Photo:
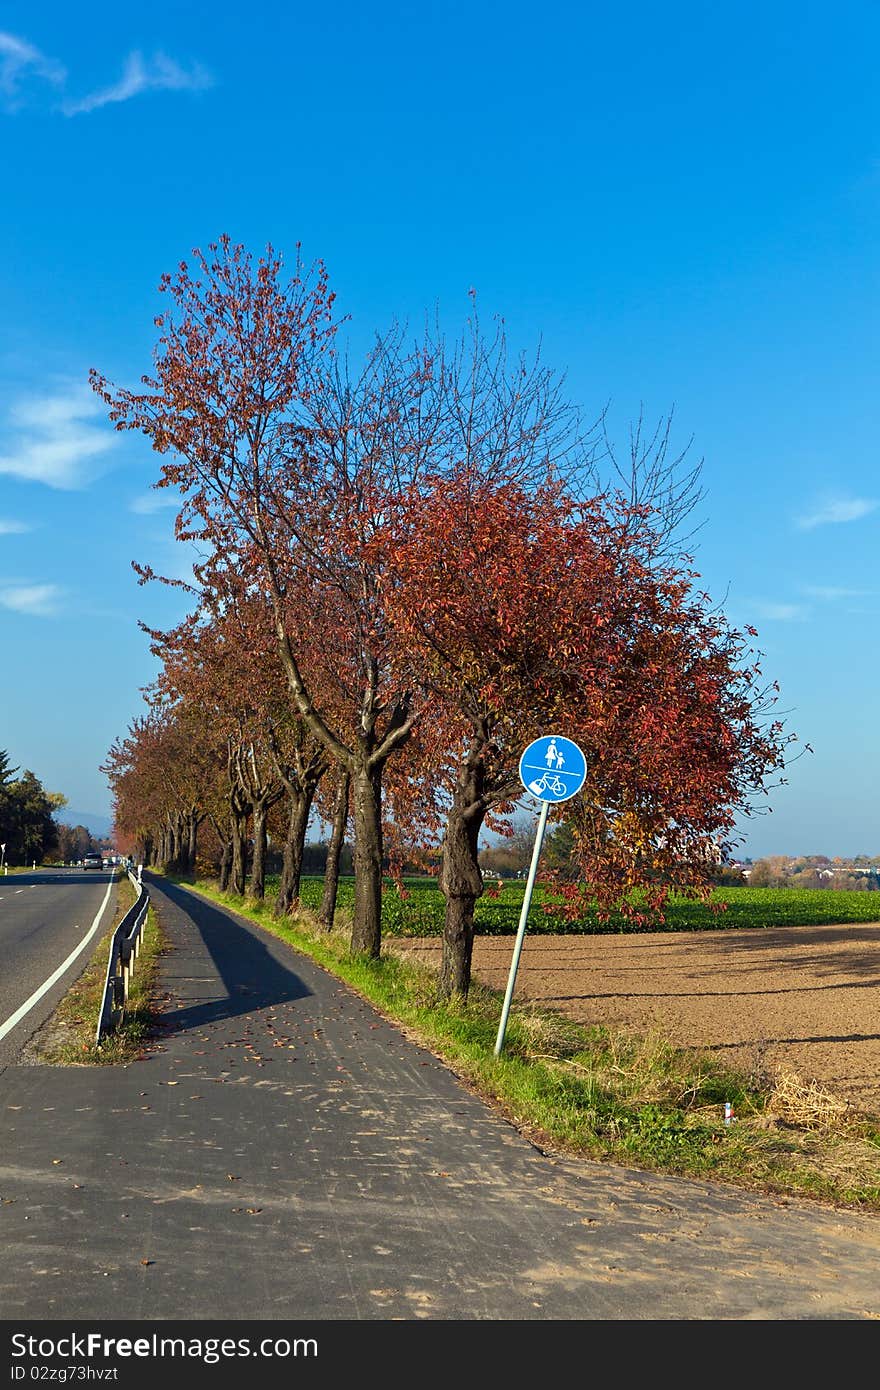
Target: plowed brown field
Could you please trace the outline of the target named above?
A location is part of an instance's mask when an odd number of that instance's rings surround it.
[[[608,935],[526,936],[517,978],[515,1000],[537,1001],[579,1021],[642,1033],[658,1030],[673,1043],[714,1052],[739,1067],[773,1073],[785,1070],[821,1085],[859,1109],[880,1115],[880,923],[742,930]],[[505,989],[514,943],[513,937],[478,938],[474,949],[474,973],[485,984]],[[435,963],[440,959],[438,939],[387,939],[387,946]]]

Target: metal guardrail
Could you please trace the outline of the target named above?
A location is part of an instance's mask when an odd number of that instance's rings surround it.
[[[141,879],[129,870],[127,876],[137,891],[137,899],[114,931],[111,943],[101,1007],[96,1032],[95,1045],[100,1046],[103,1037],[112,1032],[122,1019],[127,1001],[130,981],[139,951],[149,906],[149,894]]]

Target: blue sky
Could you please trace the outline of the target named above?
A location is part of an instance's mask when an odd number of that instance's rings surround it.
[[[484,316],[504,314],[512,345],[530,348],[541,338],[545,361],[567,374],[568,394],[593,413],[608,405],[611,432],[620,443],[641,407],[651,420],[675,407],[675,441],[705,460],[696,567],[735,623],[756,625],[767,677],[779,679],[787,725],[816,750],[792,766],[767,815],[748,823],[745,853],[880,853],[875,719],[880,619],[877,341],[880,148],[876,70],[880,15],[875,4],[739,6],[449,4],[360,6],[345,0],[326,12],[293,4],[92,5],[86,9],[5,2],[0,13],[0,146],[4,176],[0,266],[4,329],[0,353],[0,745],[80,810],[109,811],[109,792],[97,766],[132,716],[155,669],[136,619],[160,625],[178,615],[173,594],[136,585],[131,559],[179,570],[168,513],[148,490],[157,470],[144,440],[113,434],[85,383],[91,365],[127,385],[149,367],[159,275],[224,231],[258,251],[266,245],[326,260],[356,347],[394,315],[417,322],[435,304],[451,325],[464,320],[473,286]]]

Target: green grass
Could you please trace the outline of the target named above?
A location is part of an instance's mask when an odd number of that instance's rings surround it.
[[[387,953],[374,961],[350,954],[346,930],[319,931],[307,910],[296,921],[273,919],[271,900],[259,905],[219,894],[211,883],[183,884],[233,910],[282,939],[345,982],[434,1053],[543,1149],[562,1155],[614,1162],[647,1170],[726,1182],[769,1193],[803,1197],[834,1205],[880,1211],[880,1119],[851,1113],[817,1088],[781,1087],[769,1078],[741,1074],[696,1051],[673,1047],[660,1036],[640,1037],[599,1027],[585,1028],[543,1008],[513,1004],[502,1057],[493,1056],[502,995],[474,984],[468,1006],[438,1002],[435,975],[425,966]],[[728,1127],[722,1122],[724,1101],[732,1101],[737,1119]]]
[[[796,889],[720,888],[714,891],[713,901],[724,906],[724,911],[715,914],[708,905],[678,898],[672,900],[667,909],[666,922],[637,927],[615,913],[606,924],[599,921],[595,911],[587,911],[578,922],[570,922],[552,910],[556,899],[538,886],[533,896],[528,925],[531,934],[636,932],[640,931],[717,930],[880,921],[880,892]],[[386,881],[383,899],[383,933],[404,936],[430,936],[442,933],[444,902],[433,878],[409,878],[404,880],[405,897],[401,897],[391,880]],[[525,890],[521,882],[506,882],[498,897],[483,896],[477,903],[475,915],[476,929],[480,935],[515,935]],[[316,912],[323,892],[323,878],[312,876],[302,879],[302,905]],[[353,878],[340,879],[338,905],[343,910],[353,907]],[[274,895],[278,880],[267,879],[267,893]]]
[[[95,1037],[105,981],[110,943],[114,930],[135,900],[135,891],[126,874],[119,880],[113,924],[102,937],[87,966],[30,1046],[31,1060],[58,1065],[127,1064],[141,1055],[144,1045],[154,1031],[157,1014],[154,1005],[154,994],[164,940],[152,909],[148,911],[141,947],[132,977],[124,1016],[117,1028],[96,1048]]]

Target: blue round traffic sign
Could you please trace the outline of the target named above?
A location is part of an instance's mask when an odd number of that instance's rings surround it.
[[[526,790],[542,801],[556,803],[571,799],[582,787],[586,778],[586,759],[581,749],[573,741],[558,735],[547,735],[532,742],[522,754],[519,766],[519,775]]]

